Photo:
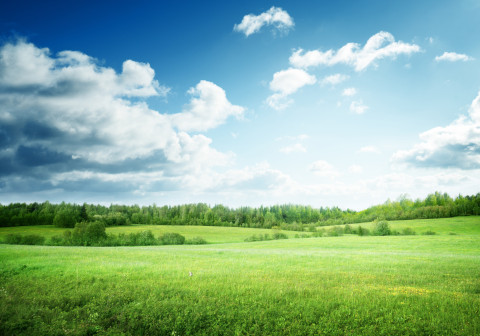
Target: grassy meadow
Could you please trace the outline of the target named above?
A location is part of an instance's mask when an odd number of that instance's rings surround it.
[[[428,225],[437,235],[393,236],[346,236],[254,242],[244,243],[239,230],[261,230],[207,227],[212,236],[195,232],[191,236],[202,236],[210,242],[224,242],[222,244],[140,247],[68,247],[0,245],[0,334],[13,335],[306,335],[480,335],[480,217],[462,217],[426,221],[390,222],[392,228],[410,227],[421,233],[422,225]],[[187,231],[192,228],[202,231],[205,227],[183,227]],[[216,240],[214,230],[223,230]],[[219,237],[228,234],[230,229],[233,237]],[[167,232],[181,232],[179,227]]]
[[[196,237],[202,237],[209,243],[222,243],[243,242],[247,238],[253,235],[266,234],[272,234],[272,230],[268,229],[257,229],[247,228],[227,227],[201,226],[168,225],[131,225],[127,226],[106,227],[107,234],[125,234],[136,233],[147,230],[151,231],[156,237],[166,233],[170,233],[174,232],[182,235],[189,239]],[[51,225],[40,225],[37,226],[0,227],[0,241],[3,241],[6,235],[11,234],[29,235],[34,234],[49,238],[56,235],[62,235],[64,231],[73,231],[73,229],[65,228],[58,228]],[[287,236],[292,237],[299,233],[294,231],[283,231]]]

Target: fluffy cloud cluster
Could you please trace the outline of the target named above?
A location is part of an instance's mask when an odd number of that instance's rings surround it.
[[[398,151],[392,158],[393,162],[400,163],[405,163],[419,167],[455,168],[464,169],[480,169],[480,92],[472,103],[470,107],[468,116],[461,116],[449,125],[445,127],[437,127],[420,134],[421,142],[417,144],[409,150]]]
[[[283,32],[286,32],[294,26],[294,22],[290,15],[285,11],[281,8],[276,7],[272,7],[267,11],[258,15],[250,14],[244,16],[240,24],[235,24],[234,29],[235,31],[243,33],[248,37],[252,34],[259,32],[263,26],[273,26],[274,28]]]
[[[441,56],[437,56],[435,57],[435,61],[439,62],[440,61],[448,61],[452,62],[461,61],[469,61],[473,60],[473,58],[464,54],[460,54],[453,52],[444,52]]]
[[[310,69],[322,65],[330,67],[339,64],[343,64],[351,66],[358,72],[366,69],[378,60],[386,58],[395,58],[399,55],[404,54],[408,55],[420,51],[420,46],[413,44],[405,43],[401,41],[396,41],[393,35],[387,32],[382,31],[369,38],[363,47],[356,43],[348,43],[339,49],[323,51],[317,50],[306,51],[299,49],[293,52],[289,59],[291,68],[275,73],[270,84],[271,91],[276,91],[265,100],[269,106],[277,110],[284,109],[294,101],[288,97],[297,91],[302,87],[306,85],[312,85],[317,81],[315,76],[306,71]],[[338,73],[327,76],[320,81],[320,85],[336,85],[348,79],[348,75]],[[350,104],[350,111],[358,114],[362,114],[369,108],[360,101],[355,101]]]
[[[400,41],[395,41],[394,36],[390,33],[381,31],[369,38],[363,48],[357,43],[348,43],[336,51],[332,50],[325,51],[315,50],[305,52],[303,49],[296,50],[289,59],[291,65],[298,68],[305,68],[315,67],[320,65],[331,66],[338,64],[345,64],[354,67],[355,71],[361,71],[373,64],[377,60],[385,58],[394,58],[401,54],[410,54],[421,51],[419,45],[405,43]]]
[[[23,41],[6,44],[0,48],[0,181],[4,189],[21,188],[21,183],[38,184],[40,188],[58,187],[62,181],[71,183],[72,188],[81,188],[84,180],[118,181],[129,175],[129,181],[124,185],[137,184],[143,176],[153,186],[178,183],[186,176],[197,176],[215,166],[228,164],[232,155],[219,152],[211,147],[212,140],[202,134],[190,135],[188,131],[204,131],[224,123],[229,116],[241,117],[244,109],[229,102],[223,89],[211,82],[203,81],[190,90],[191,101],[181,113],[171,115],[163,114],[149,108],[142,98],[166,95],[170,90],[154,79],[155,73],[149,64],[128,60],[123,63],[122,72],[118,73],[113,69],[98,65],[94,59],[80,52],[64,51],[52,56],[49,50]],[[145,173],[133,177],[128,174],[133,171]]]

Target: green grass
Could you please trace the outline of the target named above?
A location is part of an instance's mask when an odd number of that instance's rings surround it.
[[[435,219],[418,219],[412,220],[388,221],[390,228],[401,232],[402,229],[409,227],[413,229],[418,234],[428,231],[433,231],[437,234],[448,235],[451,233],[465,235],[475,234],[474,235],[480,234],[480,216],[465,216],[463,217],[459,217]],[[374,226],[373,222],[369,223],[351,224],[349,225],[353,228],[360,226],[372,230]],[[336,226],[320,226],[319,229],[323,228],[328,229]]]
[[[437,236],[352,236],[294,239],[248,243],[242,242],[193,246],[118,247],[64,247],[0,245],[0,335],[233,335],[480,335],[480,233],[474,217],[457,218],[467,225],[463,229],[451,219],[427,221]],[[411,221],[406,226],[421,232]],[[448,234],[455,228],[457,235]]]
[[[202,237],[209,243],[222,243],[243,242],[248,237],[254,235],[260,235],[268,234],[271,236],[274,231],[270,229],[258,229],[248,228],[226,227],[202,226],[165,225],[132,225],[128,226],[108,227],[106,230],[107,234],[113,234],[117,235],[122,233],[127,234],[140,232],[146,230],[150,230],[157,237],[168,232],[174,232],[183,235],[188,239],[196,237]],[[45,226],[32,226],[4,227],[0,228],[0,241],[3,241],[5,236],[9,234],[17,234],[24,235],[35,234],[49,238],[55,235],[62,235],[64,231],[73,229],[57,228],[50,225]],[[282,231],[290,237],[294,237],[298,232],[288,231]]]

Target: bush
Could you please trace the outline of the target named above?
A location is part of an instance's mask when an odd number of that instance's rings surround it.
[[[350,234],[354,233],[353,230],[349,224],[347,224],[345,225],[343,230],[345,234]]]
[[[370,233],[371,232],[367,229],[360,226],[358,226],[357,233],[360,236],[368,236]]]
[[[391,231],[389,225],[387,221],[382,220],[377,222],[376,221],[373,231],[373,235],[380,236],[384,236],[391,235]]]
[[[5,238],[4,242],[8,244],[27,245],[42,245],[46,239],[42,236],[33,234],[23,236],[19,234],[8,234]]]
[[[402,230],[402,234],[405,235],[416,235],[416,232],[412,229],[408,227],[406,228],[405,228]]]
[[[63,237],[59,235],[55,235],[50,238],[48,242],[48,245],[59,246],[66,245]]]
[[[158,244],[158,242],[155,238],[153,234],[150,230],[145,230],[147,231],[143,231],[137,234],[138,236],[136,240],[137,245],[145,246],[150,245],[154,245]]]
[[[183,235],[176,233],[166,233],[159,237],[159,239],[160,243],[164,245],[180,245],[184,244],[186,239],[185,238]]]
[[[207,244],[207,241],[201,237],[194,237],[194,238],[186,240],[185,243],[185,244],[196,245]]]
[[[71,240],[74,245],[90,245],[99,243],[101,241],[106,239],[107,237],[105,229],[105,225],[99,221],[89,223],[85,222],[81,222],[76,224],[72,234]]]
[[[429,230],[426,231],[421,234],[426,235],[436,235],[436,232]]]
[[[331,237],[335,237],[342,236],[343,234],[343,228],[339,226],[335,226],[337,227],[330,228],[330,229],[326,231],[327,236]]]
[[[5,236],[5,238],[4,242],[8,244],[21,244],[22,238],[23,237],[19,234],[9,234]]]
[[[45,239],[43,236],[32,234],[21,237],[23,238],[22,239],[22,244],[27,245],[41,245],[44,243]]]
[[[285,234],[281,232],[276,232],[274,233],[273,233],[272,237],[274,240],[283,239],[288,239],[288,236]]]

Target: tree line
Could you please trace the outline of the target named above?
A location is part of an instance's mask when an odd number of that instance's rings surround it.
[[[336,225],[369,222],[376,219],[393,220],[439,218],[472,215],[480,215],[480,192],[475,195],[451,197],[446,193],[435,192],[422,199],[412,200],[403,194],[395,201],[388,200],[382,204],[373,206],[361,211],[343,210],[337,207],[326,207],[314,208],[310,206],[289,204],[271,206],[230,208],[222,205],[210,206],[204,203],[165,206],[113,205],[107,206],[91,204],[75,204],[67,203],[53,204],[47,201],[42,203],[13,203],[6,205],[0,204],[0,226],[53,225],[60,227],[74,228],[76,223],[98,221],[107,226],[115,226],[135,224],[229,226],[238,227],[263,228],[277,227],[287,230],[303,231],[308,226]]]

